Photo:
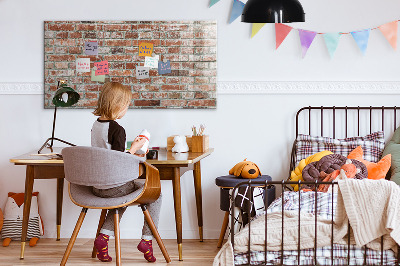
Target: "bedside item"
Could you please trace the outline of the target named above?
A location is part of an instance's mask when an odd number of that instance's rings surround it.
[[[56,140],[69,145],[71,146],[75,146],[75,145],[63,140],[54,137],[56,118],[57,107],[69,107],[73,105],[79,101],[80,96],[76,91],[71,88],[66,86],[66,81],[64,80],[60,80],[58,81],[57,90],[52,101],[55,107],[54,110],[53,125],[52,132],[52,136],[46,140],[44,144],[42,146],[37,153],[41,153],[44,147],[48,147],[52,152],[53,142],[55,140]],[[47,142],[51,141],[51,143],[50,144]]]
[[[188,152],[189,150],[189,148],[186,142],[186,138],[187,137],[178,135],[173,138],[175,144],[173,148],[172,147],[172,152],[176,152],[179,153],[184,152]]]
[[[305,14],[303,8],[301,4],[298,0],[248,0],[243,9],[241,21],[249,23],[282,23],[301,22],[305,22]]]
[[[192,152],[204,152],[208,150],[209,146],[209,136],[207,135],[204,135],[200,136],[192,136]]]
[[[3,246],[7,248],[12,240],[21,240],[22,228],[22,211],[24,200],[24,193],[17,193],[9,192],[4,210],[4,214],[3,227],[1,231],[1,235],[3,240]],[[30,239],[29,244],[31,247],[35,246],[41,235],[43,235],[43,225],[38,210],[38,201],[37,197],[39,192],[32,193],[31,209],[29,217],[27,239]]]
[[[178,136],[176,135],[172,135],[167,138],[167,151],[172,151],[172,149],[175,145],[174,140],[173,140],[175,136]],[[189,152],[193,151],[192,150],[192,136],[185,136],[186,140],[186,142],[189,148]]]
[[[215,181],[216,185],[220,188],[220,209],[225,212],[224,218],[217,247],[220,248],[224,239],[225,234],[228,226],[230,210],[231,202],[231,197],[230,190],[240,183],[246,181],[242,179],[238,179],[236,176],[230,175],[225,176],[216,177]],[[264,192],[264,197],[267,201],[267,208],[275,199],[275,186],[271,185]],[[254,181],[266,181],[266,180],[270,181],[273,179],[267,175],[263,175],[251,180]]]
[[[147,140],[143,146],[137,151],[135,152],[138,154],[144,154],[146,153],[149,146],[150,137],[150,133],[145,129],[137,136],[140,138],[145,138]]]
[[[241,177],[245,178],[252,179],[256,178],[261,175],[261,173],[258,166],[254,163],[250,161],[247,161],[247,159],[244,159],[244,161],[237,163],[229,172],[230,175],[233,175],[237,177]]]

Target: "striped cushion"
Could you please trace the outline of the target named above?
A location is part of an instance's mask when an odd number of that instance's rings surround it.
[[[347,157],[350,152],[358,146],[361,146],[364,152],[364,159],[371,162],[377,162],[380,160],[384,147],[384,135],[383,131],[379,131],[370,134],[363,137],[354,137],[342,139],[335,139],[327,137],[314,136],[299,134],[296,140],[296,153],[295,160],[296,166],[303,159],[316,153],[324,150],[328,150],[334,153],[343,155]]]
[[[6,238],[10,238],[13,240],[21,240],[22,224],[22,218],[17,218],[19,219],[11,220],[4,220],[3,227],[1,233],[3,239]],[[27,239],[30,239],[34,237],[40,238],[40,237],[39,217],[33,217],[29,219],[28,226]]]

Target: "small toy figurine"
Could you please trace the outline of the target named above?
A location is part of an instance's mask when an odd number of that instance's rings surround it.
[[[189,150],[189,148],[186,142],[186,137],[184,136],[176,135],[173,140],[175,144],[176,145],[172,148],[172,152],[176,152],[179,153],[184,152],[188,152]]]
[[[244,161],[237,163],[229,172],[230,175],[234,175],[238,177],[240,176],[241,177],[250,179],[257,178],[261,173],[258,166],[254,163],[250,161],[246,161],[247,159],[247,157]]]

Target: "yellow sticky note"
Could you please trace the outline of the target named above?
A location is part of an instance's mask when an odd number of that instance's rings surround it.
[[[151,43],[141,42],[139,45],[139,56],[152,56],[153,48],[153,43]]]

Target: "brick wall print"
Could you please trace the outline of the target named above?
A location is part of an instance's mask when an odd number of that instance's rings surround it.
[[[216,21],[46,21],[44,25],[45,47],[44,104],[45,108],[54,108],[51,100],[57,87],[58,79],[67,79],[67,84],[80,94],[81,100],[71,108],[95,108],[101,87],[105,83],[91,80],[91,72],[76,72],[76,59],[81,58],[90,58],[90,70],[94,69],[94,63],[107,60],[109,68],[109,74],[105,76],[107,80],[120,82],[131,88],[133,99],[130,108],[190,108],[194,109],[209,108],[216,108],[216,61],[217,51]],[[139,46],[141,42],[153,43],[153,53],[160,56],[161,61],[170,61],[171,73],[160,75],[157,68],[151,68],[149,72],[149,78],[141,79],[136,79],[136,68],[145,64],[145,56],[139,56]],[[86,55],[84,50],[85,42],[98,42],[98,55]]]

